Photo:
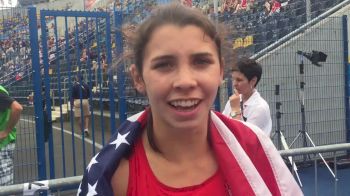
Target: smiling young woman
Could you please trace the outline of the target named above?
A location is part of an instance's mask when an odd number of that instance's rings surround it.
[[[135,64],[131,65],[130,70],[136,89],[147,96],[149,100],[149,108],[131,117],[121,125],[116,134],[111,138],[111,142],[102,149],[91,161],[86,170],[81,184],[78,191],[78,195],[171,195],[177,196],[188,195],[302,195],[301,191],[271,141],[266,140],[266,136],[257,127],[249,127],[238,121],[234,121],[218,113],[211,110],[215,98],[223,77],[222,48],[221,39],[214,24],[204,15],[198,11],[178,5],[173,4],[158,9],[146,20],[141,24],[136,32],[134,43],[134,52]]]

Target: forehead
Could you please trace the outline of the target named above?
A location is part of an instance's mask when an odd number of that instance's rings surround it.
[[[192,29],[194,28],[201,32],[204,36],[205,35],[204,30],[198,25],[192,24],[188,24],[182,25],[171,23],[165,23],[156,27],[153,31],[150,37],[150,38],[154,37],[154,34],[161,34],[163,32],[167,32],[177,30]]]
[[[157,55],[158,54],[168,53],[189,52],[203,50],[204,53],[209,51],[217,54],[217,47],[214,41],[208,36],[205,33],[200,27],[193,25],[179,26],[171,24],[165,24],[155,29],[150,38],[148,43],[147,43],[144,57],[151,54]]]
[[[237,71],[233,71],[231,74],[232,77],[235,78],[246,78],[245,75],[241,72]]]

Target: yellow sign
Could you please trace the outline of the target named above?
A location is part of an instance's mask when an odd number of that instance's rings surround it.
[[[247,47],[253,44],[253,36],[247,36],[243,38],[238,38],[234,40],[233,45],[233,49],[239,48],[242,47]]]

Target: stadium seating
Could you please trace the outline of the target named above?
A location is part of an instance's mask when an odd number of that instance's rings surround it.
[[[266,14],[265,4],[265,0],[255,0],[252,6],[249,10],[241,10],[238,12],[234,12],[225,10],[218,14],[219,21],[230,26],[233,26],[235,32],[231,32],[232,35],[230,36],[233,40],[240,39],[246,35],[252,35],[253,37],[255,47],[251,47],[251,49],[248,53],[248,55],[253,55],[284,36],[307,22],[306,11],[306,4],[304,0],[284,1],[280,1],[282,6],[278,12]],[[316,17],[343,0],[331,1],[333,0],[313,0],[311,3],[311,19]],[[234,48],[238,54],[244,50],[244,54],[247,55],[247,50],[242,48]],[[208,7],[207,5],[202,7]]]

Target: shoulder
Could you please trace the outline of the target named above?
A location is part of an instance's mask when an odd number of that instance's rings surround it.
[[[14,99],[4,92],[0,91],[0,100],[1,104],[7,105],[8,106],[14,101],[15,101]]]
[[[0,96],[3,97],[3,96],[6,97],[4,96],[8,97],[9,95],[5,92],[1,90],[0,91]]]
[[[254,107],[264,109],[269,109],[269,106],[266,100],[261,96],[259,92],[256,91],[253,95],[249,100],[249,104],[247,105],[254,105]]]
[[[111,183],[114,194],[114,195],[119,196],[127,195],[128,184],[129,178],[129,161],[126,159],[122,159],[118,167],[115,171],[111,179]]]

